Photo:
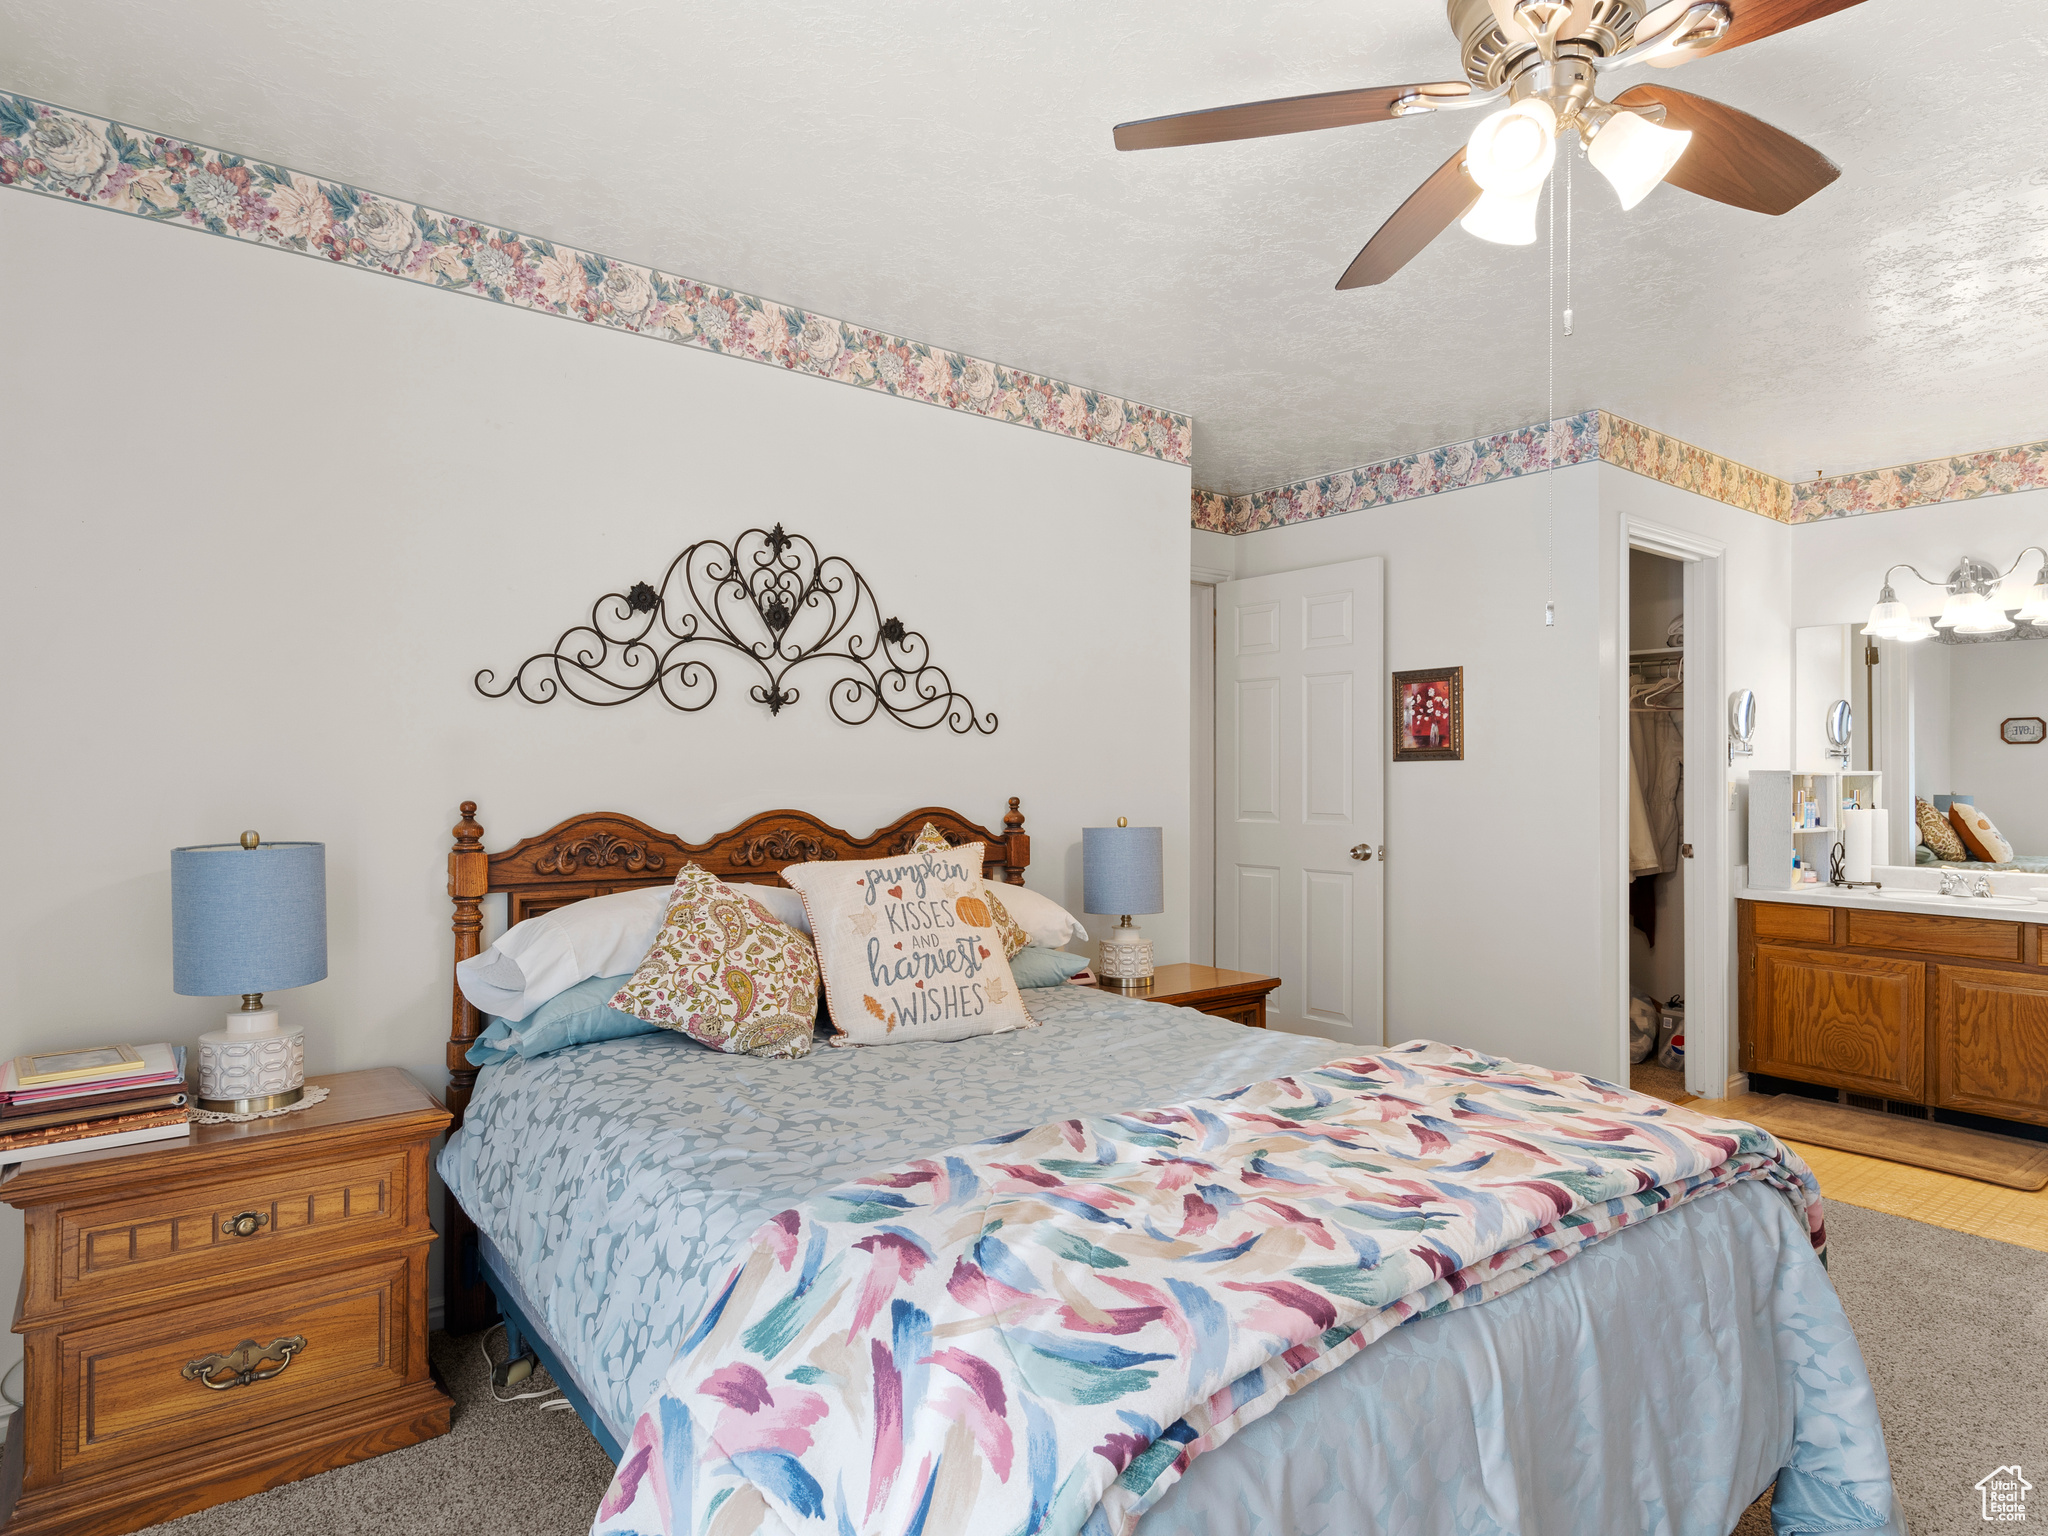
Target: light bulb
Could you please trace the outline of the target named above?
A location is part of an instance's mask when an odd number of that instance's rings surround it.
[[[1513,197],[1486,190],[1461,221],[1461,227],[1478,238],[1503,245],[1530,245],[1536,241],[1536,216],[1541,197],[1541,188]]]
[[[1548,102],[1539,97],[1532,97],[1482,119],[1469,140],[1464,169],[1484,191],[1513,197],[1534,192],[1542,186],[1554,162],[1558,118]]]
[[[1661,183],[1691,142],[1692,133],[1664,128],[1630,111],[1617,111],[1603,123],[1591,140],[1588,153],[1591,163],[1611,182],[1625,211],[1633,208]]]
[[[1935,637],[1936,631],[1927,619],[1923,617],[1907,619],[1891,632],[1883,637],[1900,643],[1912,643]]]

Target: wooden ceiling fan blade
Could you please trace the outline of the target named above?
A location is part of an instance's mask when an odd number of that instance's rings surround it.
[[[1729,0],[1733,20],[1721,38],[1700,48],[1677,51],[1649,61],[1654,67],[1671,68],[1701,57],[1735,48],[1781,33],[1863,3],[1863,0]],[[1656,29],[1652,24],[1675,19],[1673,4],[1667,3],[1649,13],[1635,31],[1641,37]]]
[[[1341,291],[1384,283],[1469,210],[1482,191],[1464,170],[1465,150],[1462,146],[1409,197],[1362,248],[1335,286]]]
[[[1249,139],[1389,120],[1394,117],[1393,104],[1410,95],[1460,99],[1472,93],[1468,82],[1456,81],[1364,88],[1277,99],[1172,115],[1116,125],[1113,137],[1117,150],[1135,150]]]
[[[1817,150],[1777,128],[1725,104],[1660,85],[1637,85],[1617,98],[1616,105],[1632,110],[1656,104],[1665,108],[1664,127],[1692,132],[1694,138],[1664,180],[1702,197],[1765,214],[1783,215],[1840,177],[1840,169]]]

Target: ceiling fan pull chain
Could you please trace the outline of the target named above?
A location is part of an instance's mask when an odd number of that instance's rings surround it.
[[[1555,395],[1555,368],[1556,330],[1548,321],[1555,308],[1556,286],[1556,188],[1555,177],[1546,183],[1547,235],[1546,241],[1547,279],[1545,311],[1548,358],[1548,377],[1544,434],[1545,453],[1546,591],[1544,622],[1546,627],[1555,628],[1554,569],[1554,473],[1557,466]]]

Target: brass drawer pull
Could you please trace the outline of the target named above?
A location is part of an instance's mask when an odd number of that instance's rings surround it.
[[[188,1362],[181,1370],[182,1379],[199,1381],[210,1389],[223,1390],[271,1379],[281,1374],[306,1344],[304,1336],[291,1336],[276,1341],[267,1348],[261,1347],[252,1339],[244,1339],[228,1353],[210,1355]],[[266,1361],[276,1361],[274,1369],[259,1369]]]
[[[221,1225],[222,1234],[246,1237],[254,1235],[269,1222],[268,1214],[256,1211],[246,1211],[232,1217],[223,1218]]]

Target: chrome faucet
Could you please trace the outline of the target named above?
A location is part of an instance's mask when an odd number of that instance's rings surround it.
[[[1940,876],[1940,896],[1968,897],[1969,893],[1966,880],[1960,873],[1952,871],[1943,871]]]
[[[1990,898],[1993,894],[1988,876],[1978,875],[1971,889],[1971,896],[1979,898]]]

